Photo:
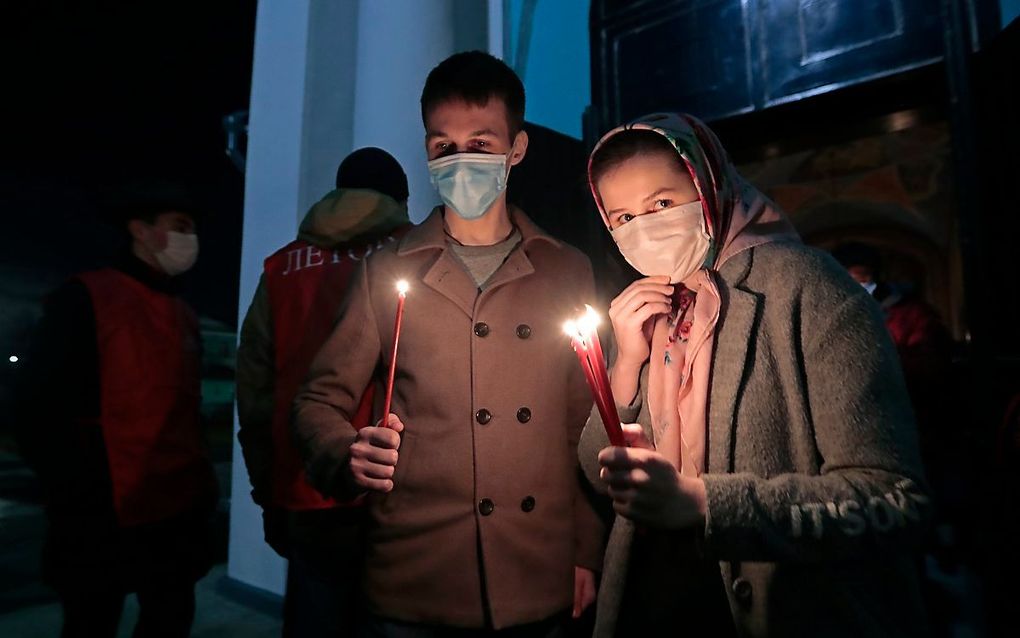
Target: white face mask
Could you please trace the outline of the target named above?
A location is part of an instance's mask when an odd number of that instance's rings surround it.
[[[154,253],[155,258],[163,270],[170,276],[178,275],[190,269],[194,264],[198,256],[199,246],[197,235],[193,233],[182,233],[175,231],[167,231],[167,246],[162,250]]]
[[[445,204],[461,217],[467,220],[478,219],[486,213],[506,187],[509,171],[506,154],[460,153],[429,161],[428,165],[431,181]]]
[[[862,287],[871,295],[873,295],[875,290],[877,287],[877,282],[861,282]]]
[[[670,283],[680,283],[692,275],[703,266],[711,247],[711,238],[707,233],[701,200],[660,211],[641,215],[611,231],[612,236],[623,256],[635,269],[647,276],[670,275]]]

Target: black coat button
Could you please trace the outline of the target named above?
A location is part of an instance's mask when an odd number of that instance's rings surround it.
[[[536,499],[532,496],[528,496],[523,499],[521,503],[521,507],[522,511],[526,512],[530,512],[534,510],[536,505]]]
[[[753,594],[753,588],[751,583],[743,577],[739,577],[732,582],[732,590],[737,600],[745,604],[750,602]]]
[[[484,425],[491,421],[492,415],[490,411],[483,408],[476,411],[475,416],[476,421],[480,424]]]
[[[474,325],[474,334],[479,337],[485,337],[489,334],[490,328],[485,322],[479,322]]]
[[[523,407],[518,410],[516,414],[517,420],[521,423],[526,423],[530,421],[532,414],[530,409],[526,407]]]
[[[494,502],[488,498],[484,498],[480,500],[478,507],[480,513],[484,516],[488,516],[493,513],[495,507]]]
[[[531,327],[526,324],[521,324],[517,326],[516,331],[517,336],[522,339],[526,339],[530,337],[532,332]]]

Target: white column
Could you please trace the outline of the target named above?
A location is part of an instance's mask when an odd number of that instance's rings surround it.
[[[490,48],[488,3],[469,0],[260,0],[257,13],[247,156],[238,325],[243,321],[261,273],[263,260],[295,237],[299,219],[316,200],[333,188],[336,166],[352,149],[379,145],[394,155],[408,173],[412,221],[420,221],[438,200],[428,180],[419,98],[428,71],[455,50]],[[251,500],[249,481],[235,436],[232,477],[228,576],[249,585],[280,594],[284,591],[286,565],[264,544],[260,512]]]
[[[505,58],[504,31],[504,0],[488,0],[487,6],[488,14],[488,52],[492,55],[502,60]]]
[[[420,94],[428,71],[454,51],[452,0],[361,0],[359,5],[357,54],[358,60],[354,112],[354,147],[379,146],[395,156],[408,174],[409,210],[413,221],[420,222],[438,201],[428,177],[424,147],[424,133],[420,113]]]
[[[303,118],[310,0],[263,0],[258,3],[249,120],[249,134],[246,163],[244,223],[243,227],[239,299],[239,328],[255,291],[264,259],[294,236],[297,225],[294,212],[299,208],[302,165]],[[228,576],[243,583],[278,593],[284,592],[285,563],[264,544],[260,513],[250,498],[250,485],[236,436],[233,454],[228,562]]]
[[[261,274],[263,259],[296,237],[298,222],[310,205],[333,187],[336,165],[351,148],[352,90],[355,69],[356,3],[327,0],[260,0],[257,12],[245,184],[245,201],[240,280],[238,326],[243,321]],[[283,594],[286,564],[264,543],[260,512],[250,498],[250,484],[235,436],[232,475],[228,576],[249,585]]]

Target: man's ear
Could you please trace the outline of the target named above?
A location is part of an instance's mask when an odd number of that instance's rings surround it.
[[[510,165],[513,166],[518,164],[525,158],[529,140],[527,132],[522,129],[522,130],[518,132],[514,139],[512,148],[510,154]]]
[[[129,234],[132,239],[139,242],[143,241],[147,230],[145,222],[139,219],[130,219],[127,224],[127,229]]]

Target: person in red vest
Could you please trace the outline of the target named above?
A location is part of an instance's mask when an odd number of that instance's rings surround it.
[[[252,486],[252,497],[263,510],[265,539],[289,564],[284,610],[284,636],[336,636],[352,634],[364,513],[359,504],[341,503],[323,496],[307,482],[303,465],[291,441],[289,427],[291,404],[316,353],[331,332],[350,279],[360,261],[389,242],[396,241],[410,226],[407,213],[407,178],[396,159],[381,149],[370,147],[354,151],[339,165],[335,189],[310,209],[299,228],[298,237],[265,260],[264,271],[242,327],[237,366],[239,437]],[[362,395],[355,423],[359,427],[370,423],[374,388],[370,385]]]
[[[927,476],[941,504],[941,514],[952,512],[966,520],[970,503],[953,484],[961,479],[958,475],[962,467],[959,461],[958,434],[953,432],[953,425],[961,422],[955,413],[952,356],[953,346],[952,337],[936,311],[915,293],[884,280],[882,255],[874,246],[858,242],[845,242],[831,251],[837,261],[846,268],[851,277],[865,288],[880,306],[886,326],[898,353],[911,402],[917,420],[920,446]]]
[[[195,613],[194,585],[213,563],[208,523],[217,499],[217,486],[200,427],[200,338],[196,314],[178,295],[175,277],[192,267],[199,248],[189,195],[172,185],[150,183],[137,186],[121,199],[118,216],[129,237],[129,248],[115,266],[78,274],[49,296],[26,364],[20,420],[22,451],[44,486],[49,524],[43,558],[44,577],[58,592],[64,612],[62,637],[102,638],[116,635],[126,594],[136,592],[140,610],[134,636],[188,636]]]

